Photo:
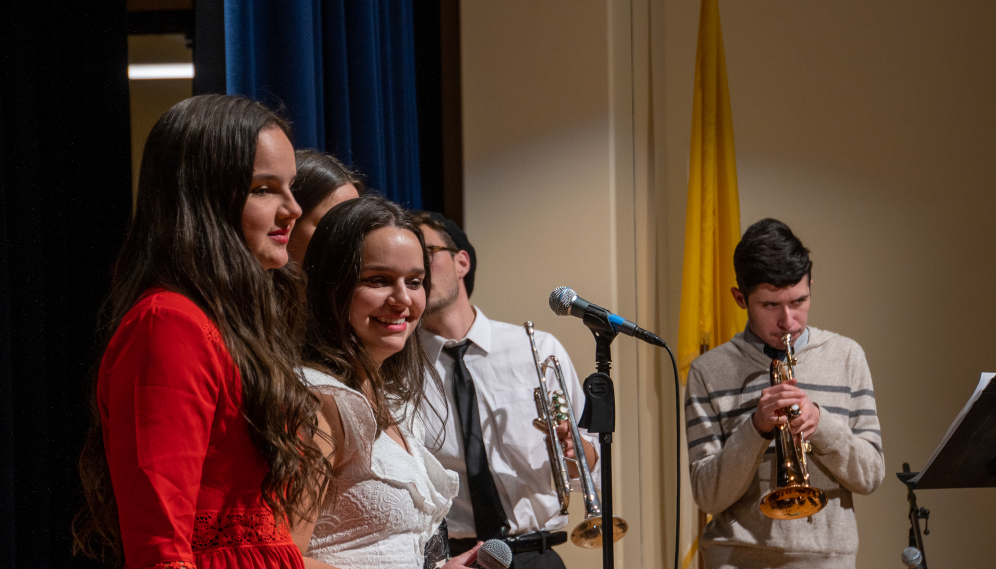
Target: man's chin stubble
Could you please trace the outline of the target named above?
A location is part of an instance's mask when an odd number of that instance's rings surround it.
[[[436,303],[430,302],[427,305],[423,315],[423,318],[432,316],[439,312],[440,312],[452,305],[456,301],[455,295],[454,297],[443,299]]]

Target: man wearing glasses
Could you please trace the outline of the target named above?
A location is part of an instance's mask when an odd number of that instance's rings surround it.
[[[545,435],[531,425],[537,415],[533,394],[538,382],[532,350],[524,327],[490,320],[468,300],[473,291],[476,262],[474,249],[461,229],[453,222],[436,213],[420,213],[418,218],[431,259],[431,289],[423,321],[423,341],[427,353],[443,380],[445,394],[439,395],[430,390],[426,397],[435,409],[442,410],[444,396],[448,415],[442,419],[429,412],[426,417],[427,445],[444,467],[460,474],[460,487],[447,518],[451,552],[455,556],[482,541],[495,538],[504,539],[512,551],[514,569],[565,567],[558,554],[549,547],[566,542],[567,516],[560,515],[559,500],[552,486]],[[560,361],[576,416],[582,415],[584,396],[574,369],[564,348],[552,335],[536,331],[536,345],[542,358],[555,354]],[[581,429],[586,458],[597,485],[598,459],[594,436]],[[566,423],[561,425],[557,434],[566,456],[575,456]],[[571,464],[571,476],[578,476]]]

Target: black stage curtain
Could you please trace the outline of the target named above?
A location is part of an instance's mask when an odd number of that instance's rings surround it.
[[[131,205],[130,140],[127,64],[127,24],[125,0],[34,0],[5,2],[0,77],[0,313],[0,567],[96,567],[94,563],[71,557],[70,521],[83,502],[76,464],[89,422],[87,397],[97,346],[95,331],[96,315],[109,290],[110,269],[124,233]]]

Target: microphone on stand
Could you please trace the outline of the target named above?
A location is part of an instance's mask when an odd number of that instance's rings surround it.
[[[599,306],[580,298],[574,290],[568,287],[562,286],[555,289],[551,294],[549,300],[550,307],[559,316],[570,315],[583,319],[588,326],[592,328],[592,320],[598,320],[601,324],[606,319],[613,332],[619,332],[637,338],[657,347],[666,347],[665,342],[658,336],[617,315]],[[601,329],[599,326],[593,329]]]
[[[512,552],[509,546],[503,541],[499,539],[491,539],[484,542],[478,550],[475,566],[481,569],[509,569],[512,562]]]
[[[902,562],[908,569],[913,569],[921,564],[922,560],[922,554],[918,548],[910,546],[906,548],[902,553]]]

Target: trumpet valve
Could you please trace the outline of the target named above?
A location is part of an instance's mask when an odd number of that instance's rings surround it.
[[[793,420],[801,416],[801,412],[800,408],[798,404],[794,404],[788,409],[788,414]]]
[[[555,421],[559,423],[568,420],[568,410],[563,392],[560,390],[555,390],[551,396],[551,406]]]

